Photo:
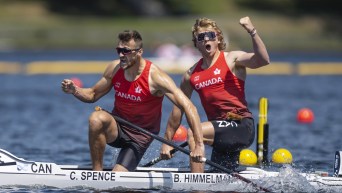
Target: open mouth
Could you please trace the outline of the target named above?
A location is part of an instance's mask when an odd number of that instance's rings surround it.
[[[211,45],[209,44],[208,43],[205,47],[206,51],[208,51],[208,53],[211,49]]]

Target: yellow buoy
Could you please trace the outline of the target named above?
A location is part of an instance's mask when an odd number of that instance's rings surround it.
[[[257,163],[257,157],[253,150],[247,149],[243,149],[240,153],[239,160],[239,164],[242,165],[256,165]]]
[[[272,157],[272,162],[279,164],[288,164],[292,163],[293,160],[292,155],[289,150],[282,148],[277,149],[273,154]]]

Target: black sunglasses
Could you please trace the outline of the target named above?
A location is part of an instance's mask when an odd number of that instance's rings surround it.
[[[204,41],[205,37],[207,36],[209,40],[214,40],[216,37],[216,33],[211,31],[207,32],[203,32],[198,34],[197,37],[197,41]]]
[[[136,49],[123,48],[117,47],[116,49],[119,56],[121,52],[123,55],[127,55],[133,53],[131,52],[140,50],[140,48]]]

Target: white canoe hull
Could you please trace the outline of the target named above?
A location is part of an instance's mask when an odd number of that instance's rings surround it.
[[[101,190],[126,189],[151,189],[184,190],[230,191],[248,190],[253,191],[254,187],[228,174],[216,173],[193,173],[185,172],[170,168],[138,168],[138,171],[133,172],[92,171],[88,168],[84,168],[74,165],[58,165],[54,163],[28,161],[16,157],[7,151],[0,149],[0,187],[7,186],[44,186],[60,188],[84,187]],[[265,188],[273,188],[265,182],[264,178],[271,178],[279,176],[279,172],[271,172],[256,168],[248,168],[238,174]],[[301,174],[311,185],[318,189],[329,186],[342,188],[342,178],[334,177],[325,177],[315,174]]]

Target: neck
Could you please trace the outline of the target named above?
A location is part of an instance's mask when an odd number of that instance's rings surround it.
[[[209,55],[203,56],[203,63],[201,67],[204,69],[206,69],[212,66],[216,61],[220,54],[220,52],[218,49],[213,55]]]
[[[125,78],[129,81],[133,81],[137,79],[140,75],[144,69],[145,65],[146,65],[145,60],[141,59],[139,60],[134,64],[130,67],[125,70]]]

